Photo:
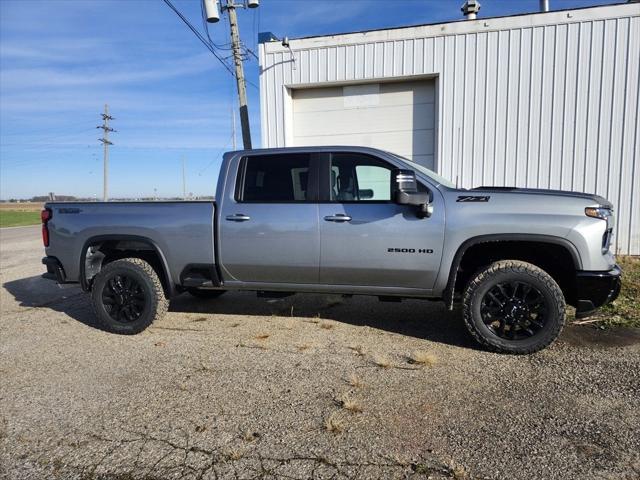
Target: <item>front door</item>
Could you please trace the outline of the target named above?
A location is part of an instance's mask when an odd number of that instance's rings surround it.
[[[318,212],[316,175],[317,169],[311,168],[311,155],[307,153],[285,154],[251,155],[243,158],[239,163],[235,192],[226,192],[221,207],[220,222],[219,251],[225,276],[237,281],[248,282],[318,284],[319,255]]]
[[[329,190],[325,197],[326,202],[320,204],[320,282],[326,284],[405,288],[429,290],[433,287],[439,269],[444,237],[444,210],[442,200],[437,191],[431,192],[435,199],[433,216],[426,218],[417,218],[415,207],[395,204],[391,198],[391,171],[396,167],[381,159],[365,154],[336,152],[324,158],[324,164],[320,167],[326,173],[321,175],[321,192]]]

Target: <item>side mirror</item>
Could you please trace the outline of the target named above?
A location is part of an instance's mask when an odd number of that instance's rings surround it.
[[[391,184],[392,197],[397,204],[404,205],[412,205],[418,207],[418,216],[421,218],[430,217],[433,211],[433,207],[430,202],[429,193],[425,192],[418,192],[418,185],[414,171],[403,169],[393,169],[391,179]]]

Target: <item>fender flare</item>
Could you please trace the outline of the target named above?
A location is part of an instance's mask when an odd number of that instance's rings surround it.
[[[79,279],[81,287],[84,292],[89,291],[89,285],[86,279],[85,272],[85,261],[88,248],[93,244],[108,241],[135,241],[147,244],[158,256],[160,260],[164,282],[167,287],[167,292],[170,297],[175,294],[175,287],[171,278],[169,266],[166,258],[160,247],[151,239],[143,236],[123,234],[111,234],[107,235],[99,235],[88,238],[84,243],[81,250],[79,272]]]
[[[572,258],[576,270],[582,270],[582,263],[580,255],[575,245],[565,238],[551,235],[537,234],[528,234],[519,233],[515,234],[494,234],[482,235],[470,238],[463,242],[458,248],[452,262],[447,283],[443,297],[445,304],[449,310],[453,310],[453,302],[455,291],[455,285],[460,264],[464,255],[469,248],[476,245],[484,243],[514,241],[524,241],[560,245],[568,250]]]

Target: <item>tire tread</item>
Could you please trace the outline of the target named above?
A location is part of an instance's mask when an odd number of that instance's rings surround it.
[[[466,287],[463,298],[463,319],[468,330],[475,340],[485,348],[495,352],[517,354],[530,354],[546,348],[558,337],[565,324],[565,310],[566,306],[563,293],[559,286],[549,274],[540,268],[530,263],[517,260],[501,260],[493,263],[476,273]],[[548,333],[544,340],[532,346],[512,346],[508,348],[490,342],[478,331],[473,321],[472,303],[475,293],[480,286],[491,277],[500,272],[509,272],[529,275],[535,277],[548,286],[555,300],[554,304],[557,309],[558,320],[554,329]]]
[[[98,302],[102,301],[97,296],[97,289],[92,289],[92,306],[96,317],[100,325],[108,331],[120,334],[131,335],[139,333],[156,321],[161,319],[168,311],[169,301],[166,296],[162,283],[156,271],[149,263],[142,259],[133,257],[115,260],[107,264],[97,275],[103,274],[106,275],[112,270],[125,266],[130,268],[132,267],[147,277],[151,281],[153,293],[155,300],[155,310],[149,321],[141,324],[140,326],[134,329],[114,329],[113,325],[106,319],[102,315],[98,309]]]

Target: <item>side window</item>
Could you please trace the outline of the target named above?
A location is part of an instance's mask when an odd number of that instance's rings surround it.
[[[330,183],[330,201],[343,202],[391,201],[391,196],[390,182],[392,166],[383,161],[370,156],[354,153],[332,153]]]
[[[280,155],[272,155],[250,156],[245,159],[245,166],[242,185],[239,191],[240,193],[238,200],[242,202],[266,203],[289,202],[303,202],[307,200],[309,178],[310,154],[282,154]]]

